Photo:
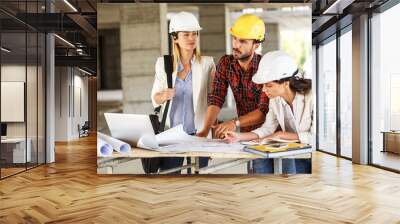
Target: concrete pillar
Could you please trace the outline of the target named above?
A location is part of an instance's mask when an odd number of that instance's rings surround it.
[[[55,146],[54,142],[55,130],[55,45],[54,34],[50,33],[46,35],[46,97],[46,163],[50,163],[55,162]],[[49,0],[46,4],[47,12],[54,12],[54,6]]]
[[[155,65],[156,59],[162,55],[167,46],[165,42],[166,38],[161,36],[166,34],[166,4],[125,4],[121,6],[120,33],[121,63],[121,72],[123,96],[123,113],[150,113],[153,109],[150,96],[155,72]]]
[[[262,53],[263,55],[268,52],[272,51],[279,50],[280,43],[279,34],[279,24],[273,23],[267,23],[265,24],[266,30],[266,40],[263,42],[262,47]]]
[[[199,5],[199,22],[203,29],[200,35],[200,48],[202,52],[202,55],[211,56],[213,57],[216,64],[222,56],[226,54],[225,43],[226,45],[225,36],[225,4],[209,4],[207,5]]]
[[[363,164],[368,164],[368,88],[368,38],[367,40],[368,32],[368,15],[363,15],[353,20],[352,29],[352,71],[353,75],[352,86],[352,145],[352,159],[354,163]]]
[[[90,131],[92,132],[96,132],[97,130],[97,84],[97,77],[89,77],[88,80],[88,118],[90,125]]]

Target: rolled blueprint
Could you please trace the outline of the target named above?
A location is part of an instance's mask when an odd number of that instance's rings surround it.
[[[110,156],[112,154],[113,150],[112,146],[100,138],[97,138],[97,155],[100,156]]]
[[[98,138],[102,139],[102,140],[111,145],[114,150],[121,153],[129,153],[131,149],[130,145],[127,143],[112,137],[99,132],[98,133]]]

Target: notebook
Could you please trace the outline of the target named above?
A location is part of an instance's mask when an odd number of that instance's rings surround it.
[[[244,151],[260,155],[264,157],[268,158],[272,155],[270,154],[281,153],[283,157],[284,156],[288,156],[294,154],[299,154],[308,152],[310,150],[311,146],[306,144],[296,143],[274,143],[272,144],[248,146],[244,147]]]

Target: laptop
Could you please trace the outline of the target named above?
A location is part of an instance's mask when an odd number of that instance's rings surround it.
[[[132,145],[137,145],[138,140],[143,136],[155,136],[155,134],[150,120],[149,115],[133,114],[111,113],[104,113],[105,119],[110,131],[112,137],[113,137],[126,142]]]

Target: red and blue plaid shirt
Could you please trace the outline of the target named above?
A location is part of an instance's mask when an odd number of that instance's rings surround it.
[[[262,92],[262,85],[256,84],[252,81],[252,77],[257,71],[261,55],[255,54],[252,59],[246,72],[242,70],[237,60],[231,55],[226,55],[221,58],[216,67],[216,73],[212,83],[211,91],[208,96],[208,105],[214,105],[221,108],[224,103],[228,88],[230,85],[235,99],[238,116],[242,116],[254,110],[258,109],[265,114],[268,112],[269,100],[265,93]],[[261,126],[262,122],[259,124],[241,128],[241,132],[248,132]]]

